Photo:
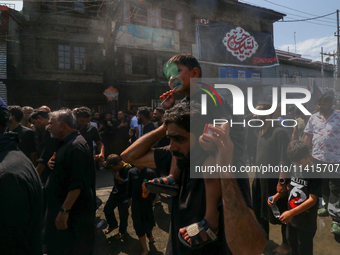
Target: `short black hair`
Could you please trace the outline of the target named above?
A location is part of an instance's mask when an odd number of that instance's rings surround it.
[[[294,141],[291,141],[288,146],[287,150],[287,154],[288,158],[291,162],[298,162],[303,159],[307,158],[310,154],[310,151],[308,146],[305,142],[298,140]]]
[[[141,115],[145,117],[145,118],[149,120],[150,118],[150,108],[148,107],[140,107],[138,108],[139,114],[140,115]]]
[[[198,61],[193,55],[187,54],[179,54],[181,55],[176,55],[169,59],[167,63],[173,63],[177,65],[183,65],[187,67],[190,71],[194,69],[194,68],[198,68],[200,72],[199,74],[199,78],[201,78],[202,74],[202,70],[200,65]]]
[[[168,124],[173,123],[184,129],[188,132],[190,132],[190,104],[186,102],[182,102],[182,103],[177,104],[166,112],[163,118],[165,125],[170,125]]]
[[[14,116],[17,122],[20,122],[22,120],[23,116],[23,112],[21,107],[17,105],[10,105],[12,106],[8,106],[9,113]]]
[[[0,127],[4,129],[5,128],[6,128],[7,123],[9,120],[10,115],[8,110],[6,109],[0,108]]]
[[[162,107],[156,107],[155,110],[162,114],[166,113],[165,112],[164,108]]]
[[[322,102],[329,103],[333,104],[333,96],[327,93],[326,93],[324,94],[323,94],[318,98],[317,103]]]
[[[120,162],[122,161],[121,157],[119,155],[115,154],[111,154],[107,157],[106,162],[106,166],[115,166]]]
[[[38,108],[37,110],[36,108],[30,116],[30,119],[36,119],[34,120],[38,119],[38,116],[41,116],[42,118],[49,119],[49,113],[48,111],[44,109]]]
[[[291,112],[296,111],[296,107],[292,106],[288,108],[288,112]]]
[[[136,110],[129,110],[128,112],[127,110],[127,115],[130,116],[130,115],[135,116],[136,114]]]
[[[88,107],[82,106],[83,107],[76,108],[75,112],[76,118],[90,118],[91,116],[91,111]]]

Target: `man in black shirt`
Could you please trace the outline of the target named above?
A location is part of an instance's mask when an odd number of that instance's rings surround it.
[[[140,107],[138,110],[137,114],[138,124],[142,124],[143,126],[142,130],[142,134],[140,135],[144,135],[149,132],[150,132],[155,129],[154,125],[150,120],[150,112],[148,108],[149,107]]]
[[[37,157],[37,153],[35,141],[35,136],[34,131],[30,128],[25,127],[21,125],[20,124],[20,120],[21,121],[23,117],[23,113],[20,106],[14,106],[9,106],[10,118],[9,122],[8,123],[8,130],[17,133],[19,137],[20,141],[19,145],[18,146],[21,151],[31,160],[34,165],[36,164]]]
[[[36,169],[40,176],[42,183],[45,184],[50,173],[50,168],[49,170],[48,163],[49,159],[53,156],[54,152],[56,152],[59,141],[58,139],[52,138],[50,132],[46,129],[49,119],[48,111],[40,109],[36,109],[30,116],[31,121],[34,126],[36,132],[39,132],[40,139],[37,144],[37,151],[38,157]]]
[[[53,137],[61,140],[56,153],[56,157],[50,159],[49,166],[52,170],[46,185],[47,206],[45,236],[45,241],[48,255],[73,254],[89,254],[92,252],[94,243],[94,197],[91,187],[91,173],[93,166],[93,156],[85,139],[78,132],[76,128],[76,121],[70,109],[63,109],[58,111],[50,113],[50,117],[48,129]]]
[[[178,235],[180,229],[202,220],[205,214],[206,201],[205,196],[206,195],[204,182],[204,178],[190,178],[190,157],[194,157],[198,165],[202,164],[206,158],[196,158],[198,145],[198,135],[190,132],[190,118],[199,118],[199,116],[190,116],[189,105],[185,103],[181,103],[172,108],[164,117],[165,125],[139,139],[125,151],[121,155],[123,159],[137,165],[141,165],[153,168],[169,168],[173,159],[178,166],[182,170],[180,179],[181,183],[180,191],[178,196],[172,198],[171,211],[171,219],[169,237],[166,255],[175,254],[231,254],[231,252],[239,254],[260,254],[264,248],[265,242],[262,232],[257,223],[251,208],[250,195],[248,179],[239,179],[227,178],[221,179],[223,203],[223,206],[218,207],[221,211],[219,219],[219,230],[218,234],[219,240],[206,245],[202,248],[195,250],[190,249],[179,240]],[[153,144],[167,133],[170,138],[170,145],[169,149],[163,148],[152,149]],[[222,163],[217,161],[226,158],[221,153],[225,154],[225,150],[220,150],[217,154],[216,163]],[[221,132],[222,129],[216,127],[216,132]],[[231,155],[230,150],[227,155]]]
[[[127,189],[128,173],[131,167],[129,164],[124,162],[117,154],[112,154],[108,156],[105,164],[107,169],[111,170],[113,174],[114,178],[114,184],[108,200],[104,208],[105,216],[107,220],[108,226],[104,234],[108,234],[118,227],[118,223],[115,216],[114,211],[117,206],[118,208],[120,221],[119,228],[119,232],[116,237],[118,238],[122,238],[125,236],[128,224],[128,218],[129,214],[128,210],[129,206],[127,198]]]
[[[38,175],[31,161],[17,148],[18,135],[13,133],[4,133],[6,128],[6,123],[9,119],[9,114],[6,105],[0,97],[0,195],[0,254],[13,255],[21,254],[30,255],[35,255],[42,254],[42,235],[41,231],[42,223],[42,187]]]

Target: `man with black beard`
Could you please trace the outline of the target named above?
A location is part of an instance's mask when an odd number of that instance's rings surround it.
[[[149,132],[150,132],[155,129],[154,125],[153,124],[150,120],[150,112],[148,108],[146,107],[140,107],[138,110],[137,114],[138,124],[142,124],[143,126],[142,130],[142,134],[140,135],[144,135]]]
[[[202,165],[206,158],[202,157],[201,149],[198,143],[199,133],[190,133],[190,126],[200,121],[201,115],[196,106],[191,108],[189,103],[180,103],[169,110],[164,117],[162,126],[140,138],[120,155],[125,161],[153,168],[170,168],[170,164],[176,164],[181,170],[179,195],[172,197],[171,208],[171,218],[168,243],[166,251],[166,255],[179,254],[194,255],[217,254],[261,254],[265,244],[265,240],[251,208],[248,179],[241,179],[225,178],[221,179],[223,207],[219,205],[220,214],[219,221],[218,241],[206,243],[207,239],[201,240],[204,245],[195,250],[189,247],[185,242],[179,240],[179,232],[189,225],[201,221],[205,214],[206,200],[206,192],[203,178],[190,178],[190,158],[195,160],[196,165]],[[215,164],[226,165],[224,159],[228,158],[231,163],[232,147],[228,134],[219,127],[212,127],[214,135],[210,135],[211,141],[218,147]],[[170,138],[170,146],[166,148],[152,148],[153,144],[166,135]],[[197,236],[204,232],[201,228]],[[245,234],[247,242],[244,242]]]
[[[273,224],[282,224],[282,244],[273,251],[277,254],[289,254],[290,250],[286,237],[286,225],[284,225],[276,218],[274,216],[267,202],[268,198],[278,192],[284,196],[285,191],[287,191],[287,184],[289,184],[289,179],[282,176],[278,173],[273,173],[272,175],[264,176],[260,176],[260,173],[257,173],[253,182],[252,188],[253,202],[254,211],[259,222],[267,234],[267,238],[269,238],[269,222]],[[254,115],[254,117],[258,119],[262,126],[257,137],[257,153],[255,166],[261,166],[288,166],[290,163],[287,156],[287,148],[290,141],[287,130],[277,123],[280,121],[274,121],[273,114],[269,115]],[[287,203],[285,199],[280,199],[277,203],[281,213],[287,210]],[[271,109],[271,104],[267,103],[261,103],[256,106],[256,110],[267,110]]]

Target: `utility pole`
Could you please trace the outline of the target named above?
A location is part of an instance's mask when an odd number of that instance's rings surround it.
[[[323,47],[321,47],[321,74],[322,88],[322,92],[323,94],[325,90],[324,85],[324,72],[323,57],[324,53],[323,52]]]

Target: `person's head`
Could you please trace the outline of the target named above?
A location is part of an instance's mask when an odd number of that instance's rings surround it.
[[[154,109],[153,114],[153,120],[160,123],[160,121],[161,123],[165,112],[163,107],[158,107]]]
[[[324,94],[322,95],[321,95],[317,102],[317,109],[318,109],[320,113],[327,113],[331,111],[333,104],[333,97],[329,94]]]
[[[123,121],[124,121],[125,117],[125,115],[123,111],[119,111],[117,115],[118,120]]]
[[[60,110],[49,113],[49,118],[50,116],[49,123],[47,127],[47,128],[50,132],[52,137],[55,138],[59,139],[63,139],[68,135],[73,132],[76,131],[77,125],[76,120],[71,110],[69,109],[62,109]]]
[[[303,118],[305,118],[306,117],[304,113],[298,108],[297,107],[295,112],[296,116]]]
[[[23,113],[21,107],[17,105],[10,105],[12,106],[8,106],[8,108],[10,115],[10,122],[13,123],[18,123],[22,120],[23,116]]]
[[[295,141],[291,141],[288,146],[287,151],[287,155],[289,160],[294,163],[298,166],[305,167],[311,163],[311,157],[312,159],[308,145],[302,141],[297,140]]]
[[[78,127],[79,130],[83,129],[89,122],[90,124],[91,118],[91,110],[88,108],[83,106],[78,108],[77,107],[74,111],[74,114],[76,118]]]
[[[136,130],[134,128],[130,128],[132,129],[129,129],[129,135],[130,139],[131,137],[135,137],[136,135]]]
[[[196,58],[192,55],[177,55],[169,59],[166,65],[168,66],[174,63],[177,67],[178,71],[177,75],[171,75],[173,76],[167,78],[169,78],[169,88],[174,89],[176,78],[176,77],[181,79],[183,83],[183,85],[176,88],[175,93],[179,93],[177,94],[183,93],[190,94],[190,78],[200,78],[202,74],[201,66],[200,65]]]
[[[100,113],[96,111],[94,113],[93,111],[92,119],[96,121],[99,121],[100,119]]]
[[[33,108],[29,106],[24,106],[23,108],[22,106],[23,116],[23,120],[28,122],[29,120],[30,115],[33,113]]]
[[[199,110],[195,107],[194,103],[189,104],[184,102],[176,105],[165,113],[163,119],[164,122],[167,127],[167,134],[170,139],[170,144],[169,149],[172,153],[176,160],[178,167],[182,168],[186,166],[190,163],[190,148],[195,148],[196,140],[198,141],[199,134],[190,133],[190,121],[195,121],[200,115]]]
[[[122,167],[124,165],[124,161],[121,159],[119,155],[115,154],[111,154],[107,157],[106,162],[106,164],[105,165],[107,169],[114,171],[119,171]]]
[[[148,107],[139,107],[138,110],[137,114],[138,124],[142,124],[147,123],[150,119],[150,111]]]
[[[35,129],[44,131],[49,121],[49,114],[47,111],[40,108],[39,108],[35,110],[34,110],[30,117],[30,120],[33,125],[34,125]]]
[[[0,96],[0,135],[1,135],[5,132],[10,115],[8,109],[7,105]]]
[[[48,112],[49,114],[51,111],[51,110],[48,106],[44,105],[40,107],[39,108]]]
[[[129,110],[128,112],[127,110],[127,114],[130,119],[134,117],[135,115],[136,117],[136,111],[134,110]]]
[[[265,103],[256,104],[258,105],[254,108],[257,110],[267,110],[271,109],[271,104],[267,102],[263,102]],[[261,115],[253,114],[253,117],[261,120],[264,121],[267,119],[271,119],[273,117],[273,113],[269,115]]]
[[[108,121],[112,121],[112,113],[108,112],[105,114],[105,120]]]

